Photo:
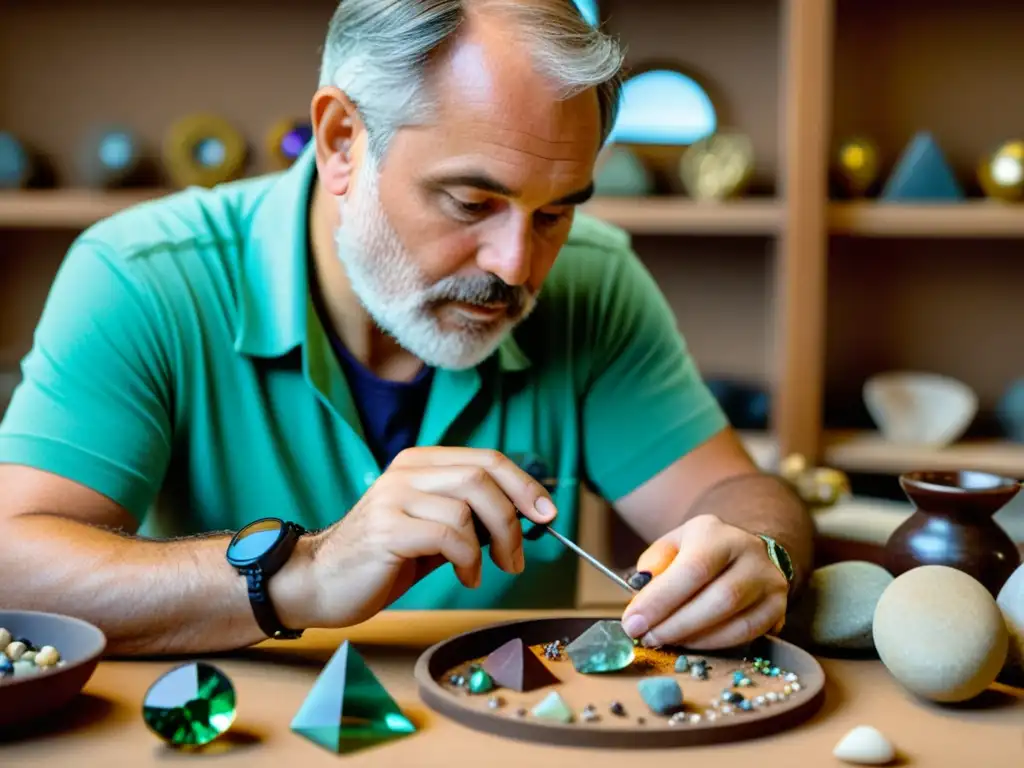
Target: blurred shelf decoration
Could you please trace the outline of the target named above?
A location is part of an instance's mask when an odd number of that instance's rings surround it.
[[[923,131],[916,134],[905,149],[882,190],[881,200],[890,203],[917,202],[959,202],[965,199],[964,192],[935,138],[930,132]]]
[[[848,476],[843,471],[830,467],[811,466],[802,454],[791,454],[779,462],[777,474],[788,483],[802,500],[812,508],[830,507],[848,500],[852,497],[851,483]]]
[[[191,186],[212,187],[218,184],[238,179],[243,175],[248,157],[248,146],[242,133],[222,117],[211,114],[196,114],[187,116],[174,123],[167,132],[163,151],[166,170],[173,184],[180,188]]]
[[[86,188],[112,189],[130,185],[141,167],[142,151],[139,138],[135,132],[125,126],[96,126],[86,134],[79,148],[78,169],[81,182]]]
[[[968,385],[952,377],[928,372],[904,371],[893,371],[870,376],[863,386],[863,400],[881,435],[891,442],[911,446],[943,448],[960,439],[978,414],[980,398]]]
[[[1011,202],[1020,202],[1024,197],[1024,141],[1015,140],[1006,142],[990,155],[984,158],[978,169],[978,181],[985,195],[990,199]]]
[[[296,161],[312,138],[312,126],[309,120],[286,118],[274,124],[268,133],[266,143],[266,148],[274,167],[279,170],[287,169]]]
[[[655,188],[654,180],[651,171],[637,155],[628,146],[612,144],[603,149],[598,160],[595,177],[595,195],[601,197],[622,197],[641,198],[653,195]]]
[[[597,0],[574,0],[575,4],[583,16],[591,25],[596,26],[600,23],[600,15]]]
[[[996,411],[996,419],[1009,440],[1014,442],[1024,444],[1024,377],[1015,380],[1009,385],[997,404]]]
[[[0,189],[18,189],[26,186],[31,175],[31,162],[27,152],[21,141],[15,136],[8,132],[0,132]]]
[[[842,141],[836,150],[831,172],[832,185],[840,191],[843,196],[849,198],[862,198],[871,194],[880,178],[880,164],[878,147],[873,141],[865,137],[858,136]]]
[[[623,86],[619,114],[608,141],[621,144],[676,146],[686,146],[710,135],[717,129],[717,112],[705,88],[692,77],[674,69],[651,67],[628,77]]]
[[[746,192],[753,171],[754,161],[753,146],[749,137],[736,132],[718,131],[693,143],[684,151],[679,164],[680,179],[693,199],[708,201],[718,201],[736,198]]]

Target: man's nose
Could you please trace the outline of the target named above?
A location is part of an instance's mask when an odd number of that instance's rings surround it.
[[[518,286],[526,284],[531,275],[533,251],[533,233],[528,221],[524,223],[520,218],[516,217],[492,232],[480,250],[479,265],[482,269],[500,278],[508,285]]]

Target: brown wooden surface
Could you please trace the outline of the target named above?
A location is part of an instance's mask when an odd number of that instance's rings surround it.
[[[831,749],[852,727],[870,723],[887,733],[907,759],[904,765],[1018,767],[1024,757],[1024,691],[996,685],[973,707],[941,707],[917,701],[902,691],[877,660],[820,660],[828,677],[825,704],[807,724],[780,735],[736,744],[656,751],[603,750],[542,747],[475,732],[433,714],[419,701],[412,674],[415,659],[426,647],[452,635],[498,621],[538,614],[484,613],[384,614],[349,632],[312,632],[296,644],[269,643],[248,652],[214,660],[231,676],[240,697],[237,723],[215,759],[177,753],[163,746],[145,727],[139,710],[146,689],[173,661],[110,661],[102,663],[70,714],[47,731],[31,734],[19,742],[0,744],[0,766],[40,765],[85,768],[198,764],[252,768],[301,764],[309,766],[501,766],[617,768],[640,761],[645,766],[699,765],[703,768],[789,765],[838,766]],[[420,727],[410,738],[344,758],[334,756],[291,732],[288,727],[320,669],[344,638],[352,639],[374,671]]]

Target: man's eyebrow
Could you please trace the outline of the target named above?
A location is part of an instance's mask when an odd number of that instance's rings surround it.
[[[519,197],[519,193],[500,182],[482,173],[470,173],[468,174],[456,174],[432,177],[427,180],[427,185],[432,188],[455,187],[467,187],[511,198]],[[584,188],[551,202],[550,205],[577,205],[587,202],[593,195],[595,190],[594,183],[592,182]]]

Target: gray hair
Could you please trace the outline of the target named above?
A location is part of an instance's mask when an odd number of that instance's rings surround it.
[[[397,129],[430,118],[432,104],[425,80],[430,57],[457,32],[465,17],[465,0],[341,0],[330,22],[323,51],[320,85],[340,87],[357,107],[368,132],[370,154],[380,162]],[[607,139],[617,118],[622,82],[623,53],[616,41],[588,23],[572,0],[492,0],[492,4],[509,14],[533,51],[535,67],[557,85],[561,98],[569,98],[590,88],[596,88],[601,117],[601,143]]]

